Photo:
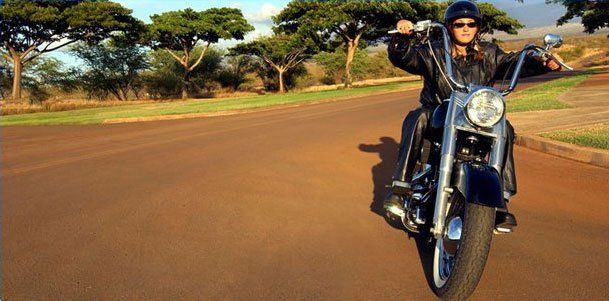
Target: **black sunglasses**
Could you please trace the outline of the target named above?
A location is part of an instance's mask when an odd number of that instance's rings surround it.
[[[455,28],[463,28],[464,26],[468,26],[470,28],[474,28],[478,27],[478,23],[476,22],[463,23],[459,22],[452,23],[452,25]]]

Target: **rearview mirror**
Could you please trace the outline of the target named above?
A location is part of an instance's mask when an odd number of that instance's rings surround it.
[[[544,37],[544,44],[547,51],[550,48],[558,48],[562,46],[563,42],[561,36],[554,34],[546,34]]]

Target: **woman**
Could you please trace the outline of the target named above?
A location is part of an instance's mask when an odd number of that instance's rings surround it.
[[[408,187],[413,175],[414,168],[418,159],[429,117],[435,107],[441,104],[442,100],[450,97],[451,87],[441,72],[446,72],[442,44],[438,42],[432,43],[433,52],[442,70],[437,66],[429,46],[425,44],[417,44],[412,40],[413,24],[407,20],[402,20],[397,23],[398,34],[393,37],[388,48],[389,59],[396,66],[412,74],[423,76],[424,84],[420,97],[421,107],[410,112],[404,120],[397,167],[393,177],[392,190],[383,205],[386,210],[392,206],[403,207],[404,187]],[[475,3],[468,1],[457,1],[449,6],[445,13],[445,24],[451,36],[453,64],[455,76],[459,82],[479,84],[485,86],[492,86],[495,80],[504,78],[517,61],[519,53],[506,53],[493,43],[480,41],[479,33],[482,17]],[[503,172],[504,196],[507,199],[516,193],[516,182],[513,164],[512,145],[514,137],[514,130],[508,121],[506,155]],[[529,56],[525,61],[521,77],[537,75],[560,70],[560,66],[555,60],[549,60],[544,63]],[[516,221],[513,215],[506,212],[498,216],[497,224],[501,223],[503,227],[516,227]]]

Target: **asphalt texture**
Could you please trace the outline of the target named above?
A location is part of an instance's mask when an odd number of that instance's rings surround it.
[[[377,213],[395,163],[402,119],[417,103],[417,90],[307,106],[223,117],[96,126],[2,127],[2,190],[3,294],[5,300],[328,300],[431,300],[435,298],[428,284],[430,250],[424,241],[393,228]],[[520,224],[514,233],[495,237],[484,274],[472,300],[600,300],[608,298],[609,261],[607,257],[609,225],[609,170],[515,147],[519,194],[509,203]]]

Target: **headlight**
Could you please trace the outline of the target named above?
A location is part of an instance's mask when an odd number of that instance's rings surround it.
[[[469,97],[469,101],[467,102],[466,113],[468,120],[476,126],[488,128],[496,124],[503,116],[505,109],[505,105],[502,97],[499,93],[492,90],[483,89],[475,92]]]

